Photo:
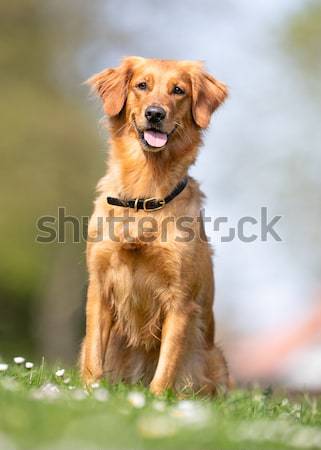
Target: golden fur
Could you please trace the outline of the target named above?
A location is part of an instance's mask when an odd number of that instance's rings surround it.
[[[226,86],[207,74],[199,62],[161,60],[132,57],[124,59],[119,67],[106,70],[92,77],[88,82],[102,99],[109,122],[110,150],[107,174],[98,184],[99,194],[89,226],[87,253],[89,282],[86,317],[86,333],[81,352],[81,371],[84,382],[89,383],[105,376],[112,382],[122,381],[128,383],[144,382],[154,394],[160,394],[169,387],[179,392],[186,390],[211,394],[215,392],[218,385],[228,385],[228,372],[224,358],[214,341],[215,330],[213,312],[214,283],[210,245],[201,237],[203,230],[202,221],[196,220],[190,225],[195,233],[194,239],[182,242],[183,231],[174,224],[176,219],[186,216],[194,218],[199,217],[203,196],[196,181],[189,177],[187,188],[161,210],[150,212],[108,205],[106,195],[121,198],[163,198],[172,191],[195,161],[201,141],[202,132],[209,124],[211,114],[224,100],[227,94]],[[161,149],[145,149],[138,132],[146,126],[145,109],[152,104],[161,105],[166,112],[162,130],[170,135],[167,144]],[[116,222],[112,237],[108,220],[98,227],[98,217],[112,220],[112,216],[125,217],[124,222]],[[150,218],[159,225],[157,230],[138,226],[139,219]],[[168,219],[166,240],[161,238],[160,226]],[[172,88],[178,84],[183,90],[183,95],[175,95]],[[144,91],[137,88],[142,81],[148,86]]]

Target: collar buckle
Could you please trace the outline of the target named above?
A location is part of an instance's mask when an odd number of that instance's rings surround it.
[[[144,199],[143,204],[143,208],[145,212],[159,210],[163,208],[166,204],[165,199],[159,199],[155,197],[151,197],[151,198]],[[150,208],[146,207],[148,206],[148,202],[150,202],[152,201],[160,203],[158,207]]]

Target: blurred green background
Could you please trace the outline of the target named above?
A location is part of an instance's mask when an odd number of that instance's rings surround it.
[[[298,269],[302,278],[297,295],[305,306],[304,296],[317,287],[321,272],[320,237],[320,146],[321,6],[320,1],[272,2],[270,7],[255,5],[250,1],[234,2],[202,1],[195,5],[191,2],[165,2],[152,6],[144,1],[120,3],[115,1],[63,1],[3,0],[0,7],[0,122],[1,126],[0,195],[1,212],[0,259],[0,354],[4,358],[23,353],[35,358],[45,355],[49,360],[75,361],[83,331],[86,282],[84,243],[73,244],[70,235],[65,244],[53,243],[49,245],[36,243],[36,221],[43,215],[57,215],[58,206],[64,206],[69,215],[85,216],[90,214],[96,183],[105,170],[105,134],[99,120],[101,113],[99,107],[89,99],[87,89],[82,83],[91,74],[110,65],[116,65],[121,57],[130,54],[176,58],[206,59],[211,70],[231,86],[231,99],[208,138],[218,149],[212,152],[211,162],[204,156],[199,165],[204,180],[217,179],[216,184],[205,184],[208,196],[229,205],[224,212],[232,217],[240,211],[232,205],[240,203],[244,214],[268,200],[274,212],[284,214],[288,219],[282,229],[286,243],[282,247],[282,269],[277,269],[280,276],[284,267],[297,267],[285,277],[287,286],[292,286]],[[224,260],[218,275],[218,303],[221,340],[229,342],[252,327],[247,323],[239,325],[230,311],[241,302],[245,317],[248,291],[258,292],[264,283],[274,285],[273,298],[280,287],[271,272],[253,278],[245,277],[247,284],[239,288],[236,270]],[[249,274],[264,258],[274,269],[279,255],[272,244],[266,249],[250,247],[231,247],[229,258],[234,261],[235,252],[244,252]],[[297,141],[295,121],[284,118],[294,108],[307,128],[305,145]],[[261,87],[269,84],[269,73],[274,67],[284,74],[268,95]],[[276,304],[270,303],[270,310],[261,310],[262,320],[279,314]],[[267,118],[287,132],[285,141],[275,128],[266,128]],[[277,103],[287,89],[286,107],[283,112]],[[258,318],[249,305],[248,321],[254,323]],[[247,121],[240,136],[240,116],[244,114]],[[246,65],[251,72],[252,85],[246,83]],[[237,51],[237,44],[243,48],[245,59]],[[245,115],[251,109],[255,111],[255,118]],[[291,309],[286,302],[282,317]],[[184,41],[196,43],[194,47],[184,46]],[[275,141],[267,141],[275,131]],[[286,295],[292,296],[294,291],[289,288]],[[262,142],[262,150],[254,148]],[[240,30],[232,32],[234,25]]]
[[[76,216],[89,214],[97,178],[103,171],[103,157],[98,139],[97,128],[86,103],[87,91],[81,84],[83,80],[77,70],[75,59],[85,37],[86,19],[86,9],[85,4],[75,20],[84,24],[83,28],[74,27],[71,36],[68,24],[73,15],[55,7],[50,15],[42,2],[29,0],[2,2],[0,15],[1,101],[0,106],[1,128],[1,240],[0,281],[1,316],[0,331],[1,353],[5,355],[14,353],[45,354],[50,358],[72,359],[80,341],[81,306],[86,277],[84,270],[84,245],[61,244],[41,245],[36,242],[36,219],[43,215],[57,215],[57,206],[64,205],[68,213]],[[67,65],[67,70],[59,71],[60,63]],[[61,51],[65,61],[60,61]]]

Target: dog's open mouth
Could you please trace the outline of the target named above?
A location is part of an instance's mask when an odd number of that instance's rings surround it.
[[[163,132],[159,128],[153,127],[143,130],[139,129],[136,123],[135,117],[133,117],[133,124],[138,136],[142,143],[145,150],[153,151],[156,152],[162,150],[166,145],[171,136],[176,129],[176,125],[170,133]]]
[[[143,131],[142,136],[144,140],[149,146],[159,148],[165,146],[168,140],[168,135],[165,133],[155,129],[151,129]]]

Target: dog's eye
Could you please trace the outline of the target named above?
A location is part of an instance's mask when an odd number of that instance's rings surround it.
[[[145,82],[142,82],[138,83],[136,87],[141,90],[146,90],[147,88],[147,83]]]
[[[178,86],[174,86],[173,91],[173,93],[179,95],[183,95],[185,93],[183,89],[182,89]]]

